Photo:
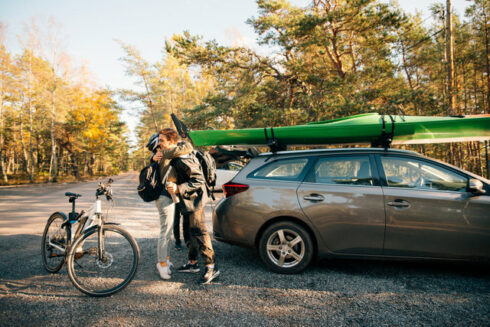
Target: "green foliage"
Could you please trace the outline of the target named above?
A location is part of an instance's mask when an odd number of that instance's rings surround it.
[[[370,112],[417,115],[444,115],[448,112],[447,71],[445,55],[444,6],[438,3],[432,7],[433,19],[431,27],[420,16],[406,14],[395,4],[377,0],[315,0],[306,8],[295,7],[285,0],[257,0],[258,14],[247,21],[254,28],[259,44],[274,52],[267,57],[245,47],[220,45],[215,41],[207,41],[187,31],[174,37],[165,43],[166,56],[178,61],[187,72],[197,72],[194,82],[204,77],[213,85],[193,104],[188,102],[175,110],[192,129],[219,129],[293,125]],[[466,14],[467,21],[463,22],[454,14],[455,57],[458,112],[462,114],[488,113],[490,106],[489,42],[488,38],[489,0],[473,0]],[[452,156],[449,161],[479,173],[484,148],[478,145],[458,145],[449,152]],[[440,151],[443,146],[417,149],[444,160],[448,152]],[[142,127],[148,125],[143,114]],[[466,155],[471,158],[467,163],[462,158]]]

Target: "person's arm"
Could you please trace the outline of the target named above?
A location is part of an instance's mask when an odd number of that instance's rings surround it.
[[[182,160],[185,165],[185,173],[189,176],[189,180],[181,184],[177,185],[178,192],[184,197],[189,197],[195,192],[202,188],[205,183],[205,179],[200,167],[199,163],[196,158],[187,158]]]
[[[189,154],[193,151],[193,148],[191,144],[187,141],[183,141],[182,143],[178,143],[176,147],[168,149],[162,150],[161,149],[162,157],[160,160],[165,160],[172,159]]]

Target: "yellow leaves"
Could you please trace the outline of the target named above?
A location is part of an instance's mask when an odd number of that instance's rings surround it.
[[[84,148],[90,151],[93,151],[102,146],[108,141],[108,138],[111,133],[110,128],[112,122],[119,121],[117,113],[113,106],[113,101],[108,93],[100,92],[94,92],[91,94],[78,94],[73,101],[74,106],[70,113],[70,119],[73,125],[80,131],[78,137]]]

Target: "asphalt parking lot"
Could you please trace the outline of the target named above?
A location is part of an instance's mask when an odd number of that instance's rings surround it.
[[[169,281],[161,281],[155,269],[158,220],[155,204],[142,202],[135,193],[137,173],[116,176],[113,188],[117,205],[109,214],[135,237],[141,250],[141,260],[138,272],[132,283],[121,292],[106,298],[94,298],[84,295],[73,287],[64,268],[57,274],[48,274],[42,266],[40,254],[41,237],[44,225],[51,212],[58,210],[69,211],[70,207],[63,194],[67,191],[74,191],[82,194],[79,204],[81,209],[93,201],[96,182],[54,185],[40,185],[0,188],[0,326],[7,326],[210,326],[490,326],[490,269],[486,265],[464,264],[330,260],[320,259],[300,275],[280,275],[267,271],[254,251],[213,241],[219,266],[222,274],[217,282],[206,286],[197,285],[198,275],[174,273]],[[185,250],[172,249],[171,259],[176,266],[186,262]],[[207,221],[210,228],[212,202],[207,209]]]

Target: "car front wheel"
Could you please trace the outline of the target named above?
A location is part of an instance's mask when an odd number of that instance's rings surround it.
[[[259,253],[262,260],[269,269],[275,272],[289,274],[301,272],[309,265],[313,257],[313,245],[310,234],[302,227],[296,223],[288,222],[278,222],[268,227],[261,236],[259,244]]]

